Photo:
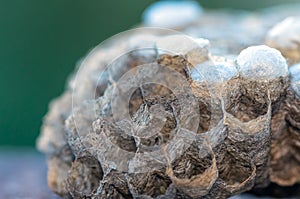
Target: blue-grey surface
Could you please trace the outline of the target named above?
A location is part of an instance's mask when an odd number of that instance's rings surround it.
[[[47,170],[44,156],[33,150],[29,149],[22,149],[14,150],[0,149],[0,199],[58,199],[58,197],[56,196],[48,189],[46,179],[46,172]]]

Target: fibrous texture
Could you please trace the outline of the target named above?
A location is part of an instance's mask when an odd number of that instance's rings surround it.
[[[112,38],[92,51],[81,63],[69,82],[64,94],[51,103],[38,142],[39,149],[47,154],[48,166],[48,182],[51,189],[58,194],[66,198],[225,198],[254,189],[262,189],[273,183],[283,186],[292,186],[300,182],[300,66],[292,64],[299,62],[293,38],[299,38],[299,30],[285,38],[283,30],[276,26],[294,26],[292,21],[276,23],[286,16],[285,12],[277,12],[276,16],[268,13],[248,15],[209,12],[192,20],[188,16],[188,24],[180,23],[179,32],[160,28],[140,28],[126,32]],[[264,44],[270,44],[273,48]]]

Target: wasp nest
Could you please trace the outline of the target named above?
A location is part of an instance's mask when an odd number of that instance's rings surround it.
[[[293,65],[299,62],[299,21],[294,18],[284,19],[288,14],[278,9],[255,14],[216,12],[203,12],[193,6],[193,13],[196,17],[182,15],[177,27],[173,20],[161,20],[157,22],[160,26],[171,27],[177,31],[160,28],[140,28],[126,32],[114,37],[92,51],[80,64],[75,74],[71,78],[64,93],[50,104],[49,112],[45,117],[41,135],[38,141],[38,148],[47,155],[48,167],[48,184],[54,192],[66,198],[221,198],[225,198],[251,190],[264,190],[270,183],[282,186],[293,186],[300,182],[300,65]],[[146,19],[144,23],[154,25],[156,20]],[[151,8],[148,15],[152,16],[155,9]],[[180,9],[191,9],[182,5]]]

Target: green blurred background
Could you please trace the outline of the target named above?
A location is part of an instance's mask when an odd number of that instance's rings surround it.
[[[39,133],[42,118],[47,111],[49,101],[63,92],[66,79],[75,66],[76,62],[92,48],[110,36],[130,28],[141,21],[141,14],[146,7],[156,1],[152,0],[85,0],[0,0],[0,124],[0,146],[34,146],[35,140]],[[254,9],[271,5],[276,3],[293,2],[300,2],[291,0],[254,0],[250,1],[238,0],[204,0],[199,2],[206,8],[225,8]]]

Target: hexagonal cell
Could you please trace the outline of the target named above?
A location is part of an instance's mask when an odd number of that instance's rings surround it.
[[[93,197],[96,193],[100,184],[100,180],[102,180],[103,174],[103,172],[100,164],[97,159],[91,156],[83,156],[85,157],[78,158],[73,162],[72,166],[68,175],[67,182],[68,189],[71,195],[75,198],[86,198]]]
[[[231,187],[232,190],[236,189],[237,190],[242,191],[238,188],[240,188],[240,186],[248,181],[253,181],[249,183],[255,184],[254,183],[254,176],[256,171],[254,166],[249,162],[247,160],[243,160],[239,159],[233,154],[227,153],[222,161],[222,165],[218,165],[219,175],[220,179],[225,183],[226,187]],[[247,191],[247,188],[243,188],[246,189]]]
[[[273,140],[271,150],[270,173],[270,180],[282,186],[291,186],[296,184],[300,182],[300,167],[299,169],[300,161],[300,157],[299,152],[300,148],[299,143],[300,142],[299,135],[300,134],[299,129],[293,127],[288,125],[283,132],[279,135],[277,135],[277,138]]]
[[[241,76],[247,79],[253,79],[257,80],[264,79],[273,79],[281,77],[288,76],[288,69],[286,61],[279,51],[264,45],[258,46],[252,46],[247,48],[242,51],[237,58],[237,62]]]
[[[128,178],[124,173],[118,172],[115,170],[111,170],[107,173],[105,173],[98,190],[97,196],[94,197],[98,199],[105,198],[109,198],[128,199],[132,199],[135,197],[129,187],[129,185],[127,181]]]
[[[149,197],[156,198],[156,197],[165,195],[168,188],[172,182],[170,178],[166,175],[165,171],[165,167],[156,171],[148,172],[150,173],[145,173],[129,174],[128,179],[128,184],[131,189],[134,196],[138,198],[141,197],[141,198],[145,197]]]

